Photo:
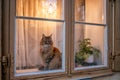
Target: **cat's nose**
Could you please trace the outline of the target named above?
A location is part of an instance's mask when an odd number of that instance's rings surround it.
[[[46,43],[47,44],[49,44],[48,40]]]

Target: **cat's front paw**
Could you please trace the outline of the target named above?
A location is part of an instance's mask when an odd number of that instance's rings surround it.
[[[39,66],[38,69],[40,70],[44,70],[44,66]]]

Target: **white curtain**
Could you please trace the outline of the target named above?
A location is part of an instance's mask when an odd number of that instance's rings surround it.
[[[16,19],[16,50],[15,54],[16,58],[16,67],[20,69],[27,68],[25,67],[30,68],[35,67],[39,65],[40,65],[40,60],[39,56],[40,50],[40,41],[43,33],[44,34],[47,36],[51,34],[52,34],[53,42],[54,42],[54,46],[60,49],[61,53],[64,53],[62,52],[63,40],[63,30],[64,24],[59,22],[46,21],[38,20],[34,20],[20,19]],[[53,0],[56,1],[57,8],[55,12],[52,14],[48,14],[44,12],[42,5],[43,5],[43,1],[45,2],[46,0],[17,0],[16,13],[17,16],[24,16],[46,18],[52,18],[56,19],[57,18],[61,18],[62,16],[62,12],[60,8],[61,4],[62,6],[61,0]],[[58,4],[59,2],[59,6]]]

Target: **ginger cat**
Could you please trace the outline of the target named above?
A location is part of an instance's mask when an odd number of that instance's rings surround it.
[[[61,59],[61,54],[58,48],[54,47],[53,44],[52,35],[48,36],[45,36],[43,33],[42,38],[40,42],[40,56],[42,61],[41,62],[42,66],[38,69],[43,70],[50,70],[61,69],[62,65],[61,67],[62,64]]]

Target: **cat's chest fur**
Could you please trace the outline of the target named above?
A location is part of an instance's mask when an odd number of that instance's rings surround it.
[[[50,50],[51,52],[52,46],[50,45],[41,45],[42,54],[43,52],[44,54],[49,52]]]
[[[53,47],[50,45],[42,45],[41,48],[42,56],[44,60],[44,61],[50,56],[53,54]]]

